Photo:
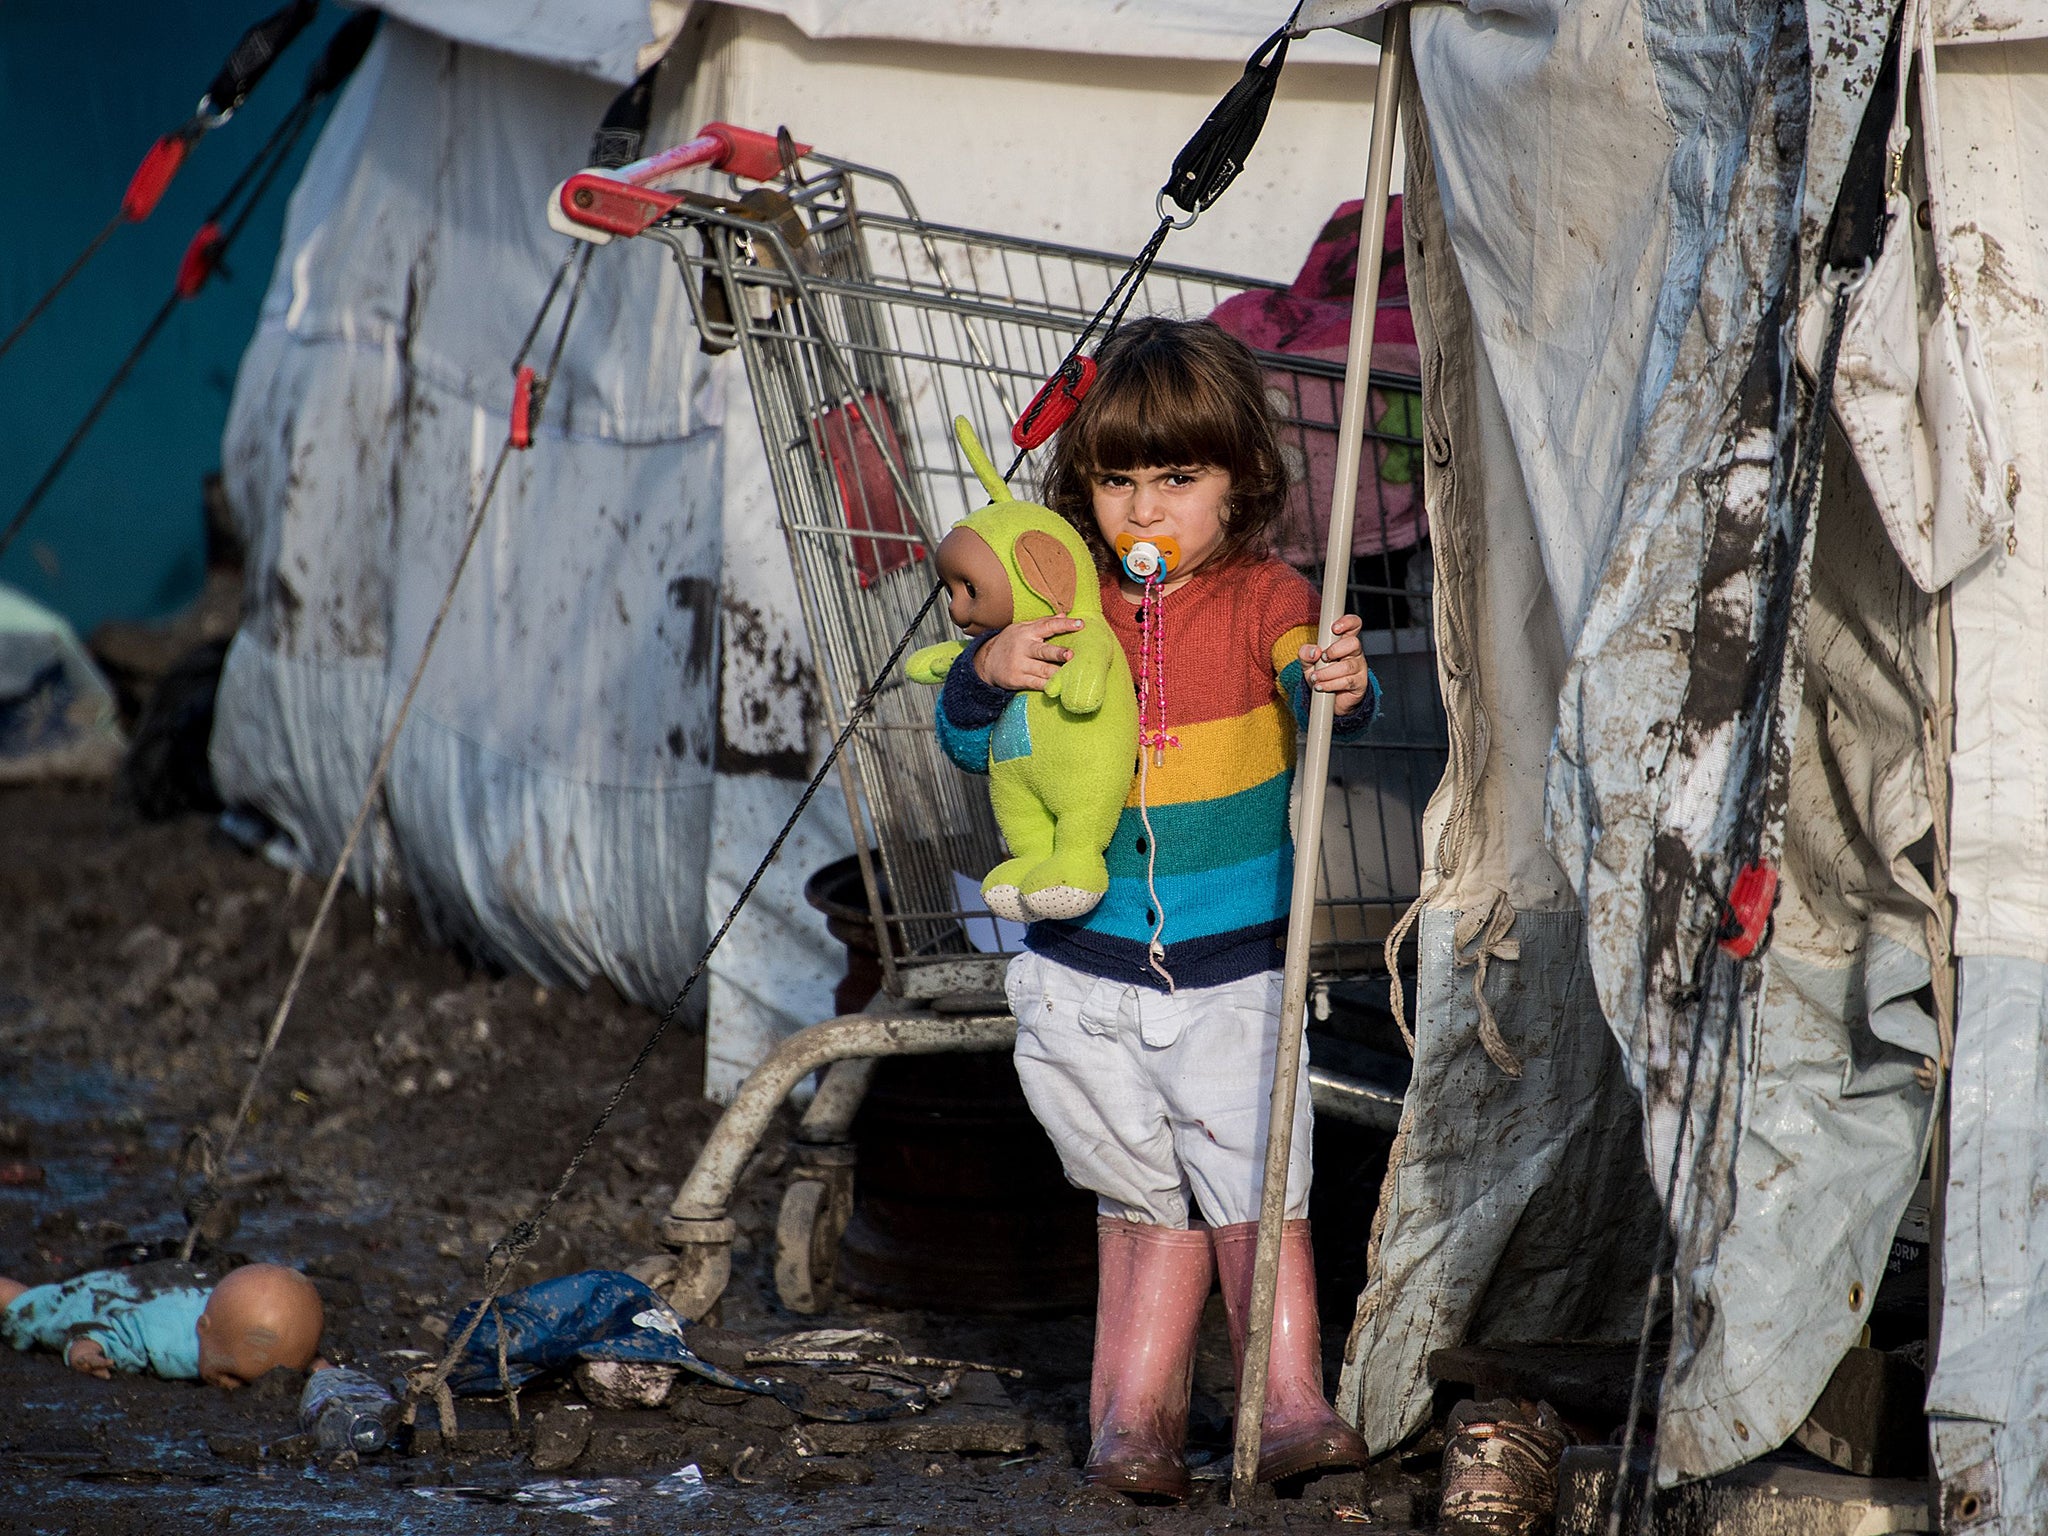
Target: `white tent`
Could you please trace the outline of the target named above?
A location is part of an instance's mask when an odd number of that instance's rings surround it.
[[[1719,1472],[1784,1442],[1863,1327],[1934,1129],[1944,1068],[1951,1107],[1939,1357],[1927,1398],[1946,1530],[2037,1531],[2048,1518],[2048,1265],[2048,901],[2040,881],[2048,822],[2048,559],[2048,407],[2048,5],[1904,7],[1912,87],[1876,116],[1873,164],[1893,216],[1881,256],[1849,305],[1818,515],[1800,543],[1786,473],[1801,400],[1794,366],[1817,373],[1831,305],[1820,257],[1866,102],[1878,97],[1893,4],[1535,3],[1417,6],[1407,120],[1409,285],[1422,352],[1440,668],[1455,742],[1451,769],[1427,816],[1417,1067],[1384,1201],[1377,1262],[1348,1348],[1342,1402],[1377,1448],[1397,1442],[1427,1416],[1429,1351],[1468,1340],[1634,1333],[1663,1196],[1677,1241],[1655,1458],[1664,1482]],[[1730,850],[1748,827],[1783,880],[1772,939],[1757,966],[1714,959]],[[1795,571],[1783,689],[1767,673],[1772,569]],[[1305,20],[1346,23],[1380,6],[1327,0]]]
[[[1175,5],[800,3],[738,7],[616,0],[392,0],[379,41],[338,106],[293,198],[280,260],[240,377],[223,452],[229,495],[252,546],[251,611],[226,665],[212,756],[225,795],[268,810],[316,866],[334,857],[436,605],[511,404],[510,362],[563,248],[541,218],[546,190],[585,162],[591,133],[616,89],[666,51],[648,148],[685,138],[710,119],[775,128],[902,176],[927,218],[1115,250],[1143,242],[1170,159],[1276,19],[1250,0]],[[603,975],[642,1003],[665,1003],[794,802],[812,755],[807,649],[747,395],[736,361],[700,358],[685,295],[661,251],[620,245],[598,253],[535,450],[514,458],[404,734],[358,880],[417,903],[440,932],[481,954],[572,985]],[[1373,48],[1335,35],[1298,46],[1260,150],[1224,202],[1167,247],[1170,260],[1285,279],[1333,207],[1356,194],[1350,149],[1367,118]],[[838,795],[821,797],[720,953],[709,986],[710,1090],[727,1093],[784,1033],[827,1016],[842,954],[800,896],[808,873],[851,849]]]

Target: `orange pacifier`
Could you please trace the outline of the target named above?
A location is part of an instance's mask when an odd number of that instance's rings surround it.
[[[1177,541],[1165,536],[1141,540],[1127,532],[1116,536],[1115,545],[1123,569],[1133,580],[1145,582],[1170,576],[1180,562],[1181,554]]]

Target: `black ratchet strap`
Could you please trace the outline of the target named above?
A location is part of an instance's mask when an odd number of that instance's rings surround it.
[[[367,10],[354,14],[335,31],[323,53],[309,72],[304,91],[305,98],[324,97],[346,82],[360,64],[376,34],[382,12]]]
[[[295,0],[290,4],[247,29],[206,91],[206,104],[213,113],[224,116],[240,107],[275,60],[315,18],[319,0]]]
[[[1267,38],[1251,56],[1242,74],[1179,153],[1161,193],[1187,214],[1197,214],[1209,208],[1238,175],[1262,131],[1287,55],[1293,17]]]
[[[1844,169],[1837,200],[1821,249],[1821,265],[1828,269],[1852,271],[1875,259],[1884,244],[1889,218],[1888,140],[1901,84],[1899,18],[1895,16],[1883,59]]]
[[[589,162],[593,167],[614,168],[626,165],[640,157],[651,114],[655,82],[662,63],[659,59],[613,100],[594,135]]]

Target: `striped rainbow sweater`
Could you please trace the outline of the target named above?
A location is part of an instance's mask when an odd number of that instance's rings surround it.
[[[1149,772],[1147,799],[1158,844],[1155,882],[1164,911],[1165,965],[1180,988],[1220,985],[1279,966],[1293,875],[1289,806],[1299,731],[1307,720],[1309,694],[1297,653],[1315,639],[1319,600],[1309,581],[1276,560],[1201,573],[1162,600],[1168,732],[1180,739]],[[1153,909],[1147,886],[1147,847],[1136,776],[1107,858],[1111,888],[1094,910],[1075,922],[1035,922],[1027,932],[1027,947],[1084,973],[1164,991],[1167,985],[1147,961]],[[949,757],[968,772],[988,772],[990,732],[1012,695],[983,682],[972,668],[977,641],[956,661],[936,706],[940,739]],[[1140,610],[1124,598],[1113,576],[1103,578],[1103,607],[1136,676],[1140,668]],[[1378,711],[1380,687],[1375,677],[1360,708],[1335,722],[1339,741],[1362,735]]]

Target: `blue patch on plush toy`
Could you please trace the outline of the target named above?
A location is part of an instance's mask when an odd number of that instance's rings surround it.
[[[990,732],[990,762],[999,763],[1027,757],[1031,754],[1032,746],[1026,703],[1029,695],[1020,693],[1011,700]]]

